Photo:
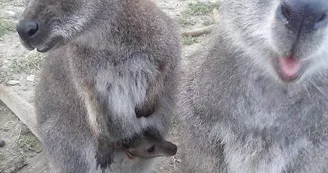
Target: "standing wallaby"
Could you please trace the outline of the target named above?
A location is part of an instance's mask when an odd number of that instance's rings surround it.
[[[183,163],[187,163],[183,172],[194,173],[328,173],[328,42],[328,0],[222,0],[219,9],[219,22],[212,39],[207,45],[206,50],[195,54],[184,73],[180,97],[178,105],[183,124],[181,143],[186,146]]]
[[[36,49],[40,52],[49,52],[45,60],[39,83],[36,88],[36,110],[42,143],[48,158],[52,172],[79,173],[100,171],[97,167],[100,165],[101,170],[124,173],[146,173],[151,171],[154,159],[143,160],[139,159],[130,160],[122,153],[114,152],[114,143],[123,139],[127,139],[142,133],[144,129],[153,128],[157,130],[161,136],[165,136],[168,130],[171,116],[175,102],[174,100],[176,73],[180,58],[180,47],[178,30],[173,21],[157,8],[151,0],[35,0],[30,2],[17,26],[17,30],[24,45],[29,49]]]

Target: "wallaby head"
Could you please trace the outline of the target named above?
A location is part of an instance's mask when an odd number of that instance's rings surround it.
[[[324,68],[328,68],[328,27],[327,29],[328,18],[327,14],[328,10],[328,1],[324,0],[230,0],[223,0],[220,7],[220,23],[222,30],[220,34],[227,39],[232,41],[232,46],[237,48],[237,50],[242,52],[252,59],[252,63],[264,69],[269,75],[274,77],[280,81],[288,82],[295,81],[299,81],[305,77],[318,72]]]
[[[172,156],[176,154],[177,152],[177,146],[174,144],[170,142],[163,139],[160,135],[161,134],[152,134],[148,132],[146,132],[141,136],[136,137],[129,142],[122,145],[125,151],[130,158],[137,157],[139,157],[145,159],[158,157],[165,156]]]
[[[92,20],[97,13],[100,14],[104,7],[105,9],[103,0],[31,0],[27,5],[22,18],[19,22],[16,28],[20,36],[22,42],[25,47],[31,50],[36,49],[40,52],[46,52],[52,48],[57,47],[81,34],[81,33],[89,30],[96,25],[96,20]]]

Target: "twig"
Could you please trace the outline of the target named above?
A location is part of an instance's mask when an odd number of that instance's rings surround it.
[[[182,32],[182,36],[186,36],[186,37],[190,36],[193,37],[197,37],[203,35],[205,35],[211,33],[214,27],[215,26],[211,25],[203,28],[195,29],[190,31],[186,31]]]
[[[2,84],[0,84],[0,98],[7,107],[24,123],[37,138],[40,139],[40,136],[38,130],[37,132],[36,117],[34,107],[28,102],[22,98],[10,88],[5,86]]]
[[[193,29],[195,30],[185,31],[180,34],[183,36],[189,37],[188,36],[194,37],[198,37],[199,36],[208,34],[212,32],[215,26],[214,26],[218,21],[218,19],[219,13],[217,9],[214,9],[212,13],[212,16],[214,23],[213,25],[207,26],[203,28]]]

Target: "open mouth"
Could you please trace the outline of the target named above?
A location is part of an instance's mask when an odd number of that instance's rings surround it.
[[[34,47],[33,47],[28,43],[24,41],[24,40],[20,38],[20,40],[23,46],[27,49],[31,51],[34,50]]]
[[[286,57],[280,57],[277,59],[277,63],[276,68],[280,78],[284,81],[289,82],[296,80],[301,74],[302,69],[303,65],[301,61],[297,58],[292,55],[290,55]]]
[[[31,51],[35,49],[36,48],[38,52],[44,53],[55,47],[57,47],[59,43],[61,40],[61,38],[59,37],[54,37],[54,38],[50,40],[50,41],[46,43],[41,46],[34,46],[29,43],[28,43],[24,41],[22,41],[23,46],[27,49]]]
[[[44,53],[57,46],[59,42],[59,37],[57,37],[53,39],[47,43],[41,48],[37,48],[37,51],[43,53]]]

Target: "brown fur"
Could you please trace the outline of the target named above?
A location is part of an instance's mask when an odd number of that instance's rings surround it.
[[[32,37],[27,40],[22,39],[24,45],[31,49],[35,48],[43,52],[49,52],[42,71],[41,78],[36,90],[36,106],[42,142],[49,159],[53,172],[96,172],[96,165],[100,165],[103,171],[116,159],[121,160],[112,164],[112,171],[125,173],[134,172],[147,172],[151,170],[153,159],[128,161],[121,153],[114,152],[113,145],[116,141],[130,138],[135,135],[143,133],[144,129],[151,127],[159,131],[160,135],[164,137],[167,132],[175,100],[176,73],[180,56],[180,46],[177,28],[172,20],[157,8],[150,0],[92,0],[88,1],[68,0],[34,0],[27,8],[21,26],[27,20],[36,20],[39,24],[39,31]]]

